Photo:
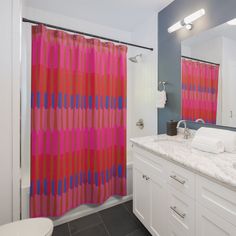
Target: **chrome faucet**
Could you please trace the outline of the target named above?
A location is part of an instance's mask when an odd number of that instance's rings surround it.
[[[177,124],[176,128],[178,129],[179,128],[181,123],[185,124],[184,125],[184,139],[188,139],[190,136],[190,132],[188,128],[187,129],[187,125],[186,120],[180,120]]]

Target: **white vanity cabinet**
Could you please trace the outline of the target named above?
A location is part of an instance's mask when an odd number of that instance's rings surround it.
[[[236,227],[228,222],[229,221],[224,220],[222,216],[220,215],[215,214],[206,208],[201,206],[200,204],[197,204],[196,211],[196,236],[235,236],[236,234]]]
[[[158,236],[166,235],[166,210],[165,212],[166,206],[167,196],[166,187],[166,183],[164,180],[165,172],[163,168],[163,160],[154,156],[150,153],[149,157],[153,158],[153,157],[157,160],[154,162],[150,159],[143,158],[144,154],[141,149],[138,149],[139,152],[134,152],[134,158],[133,181],[133,210],[135,214],[139,219],[148,229],[153,235]]]
[[[197,217],[196,226],[196,235],[203,236],[215,235],[216,236],[236,236],[236,192],[224,187],[205,178],[197,176],[196,181],[196,196],[197,202],[196,213]]]
[[[133,177],[134,190],[133,197],[133,209],[134,213],[140,220],[153,236],[236,236],[236,192],[184,168],[139,147],[134,144],[133,149],[134,164]]]

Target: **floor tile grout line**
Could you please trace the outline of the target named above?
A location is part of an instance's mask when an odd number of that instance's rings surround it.
[[[122,204],[129,213],[130,213],[130,211],[126,205],[127,204],[123,203]]]
[[[133,218],[133,219],[137,217],[134,215],[133,216],[133,212],[129,210],[129,208],[123,203],[122,203],[120,204],[119,205],[124,208],[126,212],[128,212],[129,217]],[[108,229],[107,228],[106,224],[103,219],[99,211],[98,213],[101,218],[101,219],[104,223],[105,228],[107,229],[107,232],[109,235],[110,236],[112,235],[110,234]],[[135,232],[141,229],[142,228],[138,226],[134,231],[130,232],[124,236],[127,236],[133,233],[134,232]]]
[[[125,208],[128,212],[129,214],[132,218],[136,218],[140,223],[140,225],[141,223],[143,227],[144,227],[141,221],[134,215],[133,211],[130,211],[126,205],[125,204],[124,202],[123,204]],[[136,229],[132,232],[126,235],[127,236],[130,234],[139,230],[142,229],[139,225],[137,229]]]
[[[100,212],[98,212],[98,214],[100,218],[101,219],[105,229],[108,235],[108,236],[112,236],[111,235],[102,217],[100,214]]]
[[[134,233],[138,231],[140,229],[137,229],[125,235],[126,236],[132,235],[132,233]]]
[[[89,229],[99,225],[103,223],[101,222],[97,223],[95,223],[89,226],[87,226],[80,230],[76,230],[73,234],[81,232]]]
[[[72,235],[83,231],[84,231],[99,225],[103,223],[104,223],[99,214],[97,213],[99,212],[93,214],[97,215],[98,215],[98,216],[102,221],[103,222],[93,223],[92,225],[84,227],[84,228],[80,230],[75,230],[77,231],[73,232],[73,234],[71,233],[71,236],[74,236]],[[80,217],[82,218],[78,218],[77,220],[79,220],[84,217]],[[72,222],[71,220],[69,223],[68,221],[68,225]],[[91,216],[90,214],[89,216]],[[73,221],[75,221],[74,219]]]
[[[103,223],[105,229],[108,235],[109,236],[111,236],[110,232],[109,232],[107,227],[105,223]]]
[[[69,236],[72,236],[70,226],[68,222],[67,225],[69,233]]]
[[[100,224],[96,224],[90,227],[84,228],[83,230],[74,232],[75,233],[71,234],[71,236],[76,235],[79,233],[79,234],[84,232],[95,227],[102,226],[104,226],[104,228],[108,236],[110,236],[110,235],[104,223],[102,222],[98,223]]]
[[[124,236],[129,236],[136,232],[140,232],[138,231],[143,229],[139,228],[135,230],[130,233],[129,233]],[[149,236],[150,235],[151,236],[150,232],[147,230]],[[146,236],[146,233],[145,234]]]
[[[134,217],[134,215],[133,211],[130,211],[127,206],[123,203],[124,207],[129,214],[130,216]]]
[[[107,236],[111,236],[111,235],[103,218],[99,210],[99,212],[93,214],[96,215],[97,215],[101,221],[102,222],[95,223],[89,226],[85,227],[81,230],[77,230],[72,234],[71,230],[71,226],[70,224],[72,221],[66,223],[68,228],[69,234],[69,236],[74,236],[72,235],[89,229],[99,225],[103,225],[107,234],[109,235]],[[118,205],[122,205],[125,210],[130,216],[131,217],[133,218],[134,216],[133,214],[125,203],[122,203]],[[139,229],[141,228],[139,226],[138,228],[134,230],[134,231],[127,234],[126,236],[127,236],[132,233],[138,230]],[[80,220],[80,218],[76,219],[79,220]],[[74,219],[73,221],[75,221]]]

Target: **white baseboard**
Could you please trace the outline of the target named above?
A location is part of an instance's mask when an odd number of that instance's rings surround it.
[[[87,205],[83,205],[71,211],[62,217],[53,221],[54,225],[55,226],[66,223],[84,216],[86,216],[97,212],[114,206],[128,201],[131,200],[132,200],[133,196],[132,194],[121,198],[112,197],[105,202],[104,204],[97,206]]]

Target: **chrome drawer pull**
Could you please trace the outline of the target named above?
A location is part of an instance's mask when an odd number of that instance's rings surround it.
[[[170,178],[171,178],[183,185],[187,182],[184,180],[179,179],[176,175],[171,175]]]
[[[172,206],[170,207],[171,209],[172,210],[183,219],[187,216],[185,215],[187,214],[179,212],[176,206]]]

